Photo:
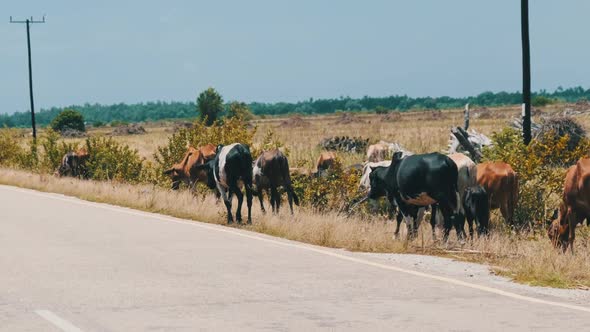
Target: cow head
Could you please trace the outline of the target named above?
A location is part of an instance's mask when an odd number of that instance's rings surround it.
[[[168,176],[170,177],[172,181],[172,185],[171,189],[176,190],[178,190],[181,182],[184,180],[182,169],[177,166],[179,165],[174,165],[173,167],[169,169],[164,171],[163,174]]]
[[[559,212],[556,208],[551,219],[552,219],[547,232],[548,236],[552,243],[555,248],[560,247],[566,248],[568,240],[569,226],[567,220],[561,220],[566,218],[564,217],[565,211],[562,210],[565,208],[561,205]]]
[[[215,161],[217,160],[213,159],[203,164],[198,165],[194,168],[198,171],[203,171],[203,170],[207,172],[207,186],[211,189],[215,189],[216,187],[216,183],[214,175]]]
[[[395,164],[403,159],[403,152],[401,151],[397,151],[393,153],[392,160],[392,165],[396,165]]]
[[[387,195],[385,187],[385,184],[383,180],[384,173],[386,173],[387,169],[386,167],[371,167],[371,172],[369,176],[370,182],[370,188],[369,192],[367,196],[370,199],[377,199]]]

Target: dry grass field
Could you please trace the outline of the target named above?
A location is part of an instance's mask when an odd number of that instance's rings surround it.
[[[553,248],[544,233],[516,234],[497,226],[489,237],[461,243],[452,237],[448,244],[433,240],[430,234],[430,225],[424,222],[417,238],[409,242],[405,238],[403,229],[399,239],[393,239],[394,224],[381,217],[370,218],[348,217],[333,212],[319,213],[307,208],[298,208],[292,218],[284,208],[280,216],[262,215],[256,199],[253,206],[253,225],[240,227],[272,235],[314,244],[357,251],[431,254],[490,264],[494,272],[507,276],[518,282],[563,288],[590,288],[590,232],[587,227],[581,227],[576,242],[576,255],[562,254]],[[290,165],[311,168],[320,150],[318,144],[322,138],[333,136],[361,136],[375,142],[380,139],[401,143],[406,149],[419,153],[446,150],[451,127],[463,124],[462,110],[449,110],[433,115],[433,111],[404,113],[399,120],[392,121],[375,114],[359,114],[346,124],[341,121],[341,115],[306,117],[304,126],[294,126],[284,118],[257,119],[252,122],[258,128],[254,143],[259,143],[267,130],[273,130],[289,151]],[[225,223],[223,204],[217,204],[213,196],[195,196],[187,191],[176,192],[149,185],[132,185],[120,183],[87,181],[68,178],[60,178],[4,168],[0,170],[0,183],[50,192],[57,192],[93,201],[110,203],[190,219],[221,224]],[[152,160],[157,146],[164,145],[172,132],[172,123],[146,125],[147,134],[130,136],[114,136],[117,141],[130,145],[148,160]],[[492,116],[471,119],[471,128],[488,135],[505,127],[521,110],[517,107],[490,109]],[[340,154],[344,165],[363,162],[365,156],[361,154]],[[109,127],[90,130],[89,135],[104,135],[110,132]],[[564,105],[558,105],[542,110],[546,114],[561,111]],[[590,128],[590,117],[582,115],[579,120],[586,128]],[[493,223],[500,226],[503,220],[494,214]]]

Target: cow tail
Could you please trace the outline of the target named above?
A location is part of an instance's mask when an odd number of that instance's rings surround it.
[[[447,165],[452,168],[456,169],[456,175],[451,187],[452,191],[449,194],[449,202],[452,209],[454,213],[459,213],[461,210],[461,197],[458,188],[458,179],[459,175],[458,173],[458,169],[455,163],[449,158],[447,158]]]
[[[243,148],[243,153],[244,157],[239,159],[241,163],[240,166],[242,173],[242,179],[246,187],[247,185],[249,189],[252,190],[253,180],[253,159],[251,153],[249,149],[246,145],[241,145]]]
[[[280,171],[284,178],[285,183],[284,184],[285,190],[289,193],[290,193],[296,206],[300,205],[299,199],[293,188],[291,180],[290,175],[288,160],[286,157],[281,159],[281,167]]]

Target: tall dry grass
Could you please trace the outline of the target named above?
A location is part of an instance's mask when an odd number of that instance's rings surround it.
[[[429,223],[423,223],[416,238],[408,242],[404,228],[398,239],[393,239],[394,224],[380,217],[365,219],[344,216],[333,212],[320,214],[304,208],[298,209],[293,217],[284,208],[279,216],[261,213],[258,204],[253,204],[253,225],[234,226],[262,233],[317,245],[365,252],[430,254],[451,257],[462,260],[491,264],[496,272],[523,283],[565,288],[590,288],[590,232],[587,227],[581,229],[576,242],[576,255],[562,254],[555,250],[544,234],[510,234],[498,230],[488,237],[462,243],[452,237],[447,244],[432,239]],[[107,203],[209,223],[225,224],[225,207],[211,195],[195,196],[187,191],[171,191],[148,185],[133,185],[110,182],[85,181],[69,178],[59,178],[10,169],[0,169],[0,183],[43,191],[60,193],[91,201]],[[436,238],[442,238],[439,231]]]

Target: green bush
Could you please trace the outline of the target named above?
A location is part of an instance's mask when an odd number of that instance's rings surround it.
[[[378,114],[385,114],[389,113],[389,110],[386,108],[382,106],[378,106],[376,107],[375,108],[375,113]]]
[[[550,133],[531,141],[528,146],[524,145],[522,137],[520,132],[511,128],[507,128],[492,135],[493,146],[483,149],[484,161],[503,161],[509,164],[518,173],[519,187],[519,200],[515,213],[515,225],[520,228],[534,226],[542,226],[547,218],[557,206],[562,190],[566,167],[573,164],[590,152],[590,141],[586,138],[579,139],[578,146],[572,150],[568,149],[569,135],[559,137]]]
[[[80,131],[85,131],[84,120],[82,114],[74,110],[66,109],[58,114],[52,121],[50,125],[53,130],[60,132],[69,129]]]
[[[16,129],[0,129],[0,165],[9,167],[10,166],[15,166],[18,160],[18,156],[23,153],[23,149],[20,145],[17,139],[18,134]]]
[[[539,107],[541,107],[549,105],[555,103],[555,100],[548,97],[542,96],[534,96],[531,102],[532,106]]]
[[[240,118],[246,121],[253,120],[254,116],[251,112],[246,103],[240,102],[232,102],[229,106],[228,113],[228,117],[235,117]]]
[[[56,170],[59,166],[65,154],[71,151],[75,151],[78,144],[72,142],[68,143],[64,142],[59,142],[61,136],[56,132],[50,129],[49,129],[41,139],[41,144],[44,153],[41,155],[40,162],[40,171],[50,173]]]
[[[116,120],[111,122],[110,121],[110,126],[113,127],[125,126],[129,125],[129,122],[127,121]]]
[[[128,146],[117,142],[109,137],[91,137],[86,140],[86,148],[89,154],[89,158],[86,163],[89,178],[96,180],[109,180],[122,181],[134,183],[141,182],[144,170],[143,160],[139,155],[137,151],[132,149]]]
[[[208,127],[214,124],[223,111],[223,100],[220,94],[214,89],[210,87],[199,95],[197,99],[197,112],[199,113],[201,121],[203,121]]]
[[[256,127],[250,128],[248,124],[241,119],[237,118],[226,118],[224,122],[218,121],[214,122],[211,126],[207,126],[204,120],[194,122],[193,128],[183,128],[178,131],[168,138],[168,144],[158,147],[157,151],[154,155],[156,172],[154,173],[157,177],[150,181],[161,184],[168,183],[169,179],[161,174],[162,172],[173,164],[179,162],[186,152],[188,144],[194,147],[199,147],[208,144],[218,145],[221,144],[225,145],[238,142],[248,145],[254,159],[260,154],[260,149],[253,146],[253,139],[257,129]]]
[[[335,164],[328,170],[325,175],[319,177],[300,174],[296,174],[292,175],[292,179],[294,190],[300,199],[303,205],[311,206],[315,210],[320,212],[329,211],[339,211],[344,212],[354,202],[365,195],[359,191],[359,184],[361,175],[360,171],[354,170],[344,170],[340,161],[336,160]]]

